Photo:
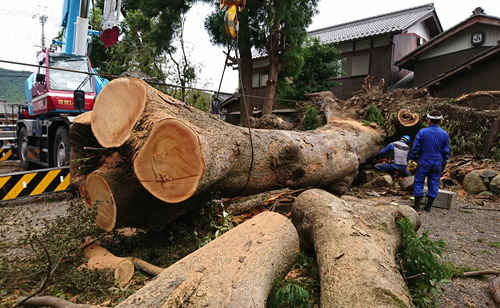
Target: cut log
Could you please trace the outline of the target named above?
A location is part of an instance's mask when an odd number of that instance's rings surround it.
[[[323,128],[306,132],[263,130],[253,129],[251,139],[246,128],[238,127],[222,121],[207,113],[181,102],[158,91],[139,80],[131,78],[120,78],[112,81],[105,86],[97,99],[91,118],[93,134],[103,147],[118,147],[134,167],[134,171],[142,185],[152,194],[160,200],[171,203],[180,202],[203,192],[220,191],[222,196],[247,195],[283,188],[324,187],[341,194],[346,186],[335,184],[355,175],[359,164],[374,156],[383,141],[381,133],[356,121],[339,119],[331,121]]]
[[[397,113],[394,119],[395,124],[394,125],[396,131],[395,133],[398,138],[403,135],[410,135],[412,138],[417,134],[421,127],[420,116],[416,113],[412,113],[406,109],[400,109]]]
[[[395,255],[401,242],[399,229],[395,222],[397,217],[407,216],[419,227],[420,223],[418,214],[408,206],[376,206],[366,201],[353,198],[340,199],[322,190],[312,189],[304,192],[297,197],[292,212],[292,219],[299,233],[301,245],[307,250],[314,246],[320,273],[321,296],[321,307],[412,307],[411,298],[396,264]]]
[[[405,109],[402,109],[398,111],[397,116],[397,122],[400,127],[411,127],[415,126],[419,124],[420,118],[418,114],[416,113],[412,113]]]
[[[114,270],[114,274],[115,280],[118,280],[119,286],[124,287],[130,281],[133,276],[134,272],[134,265],[131,259],[129,258],[118,257],[109,252],[106,248],[102,247],[95,243],[85,248],[84,253],[85,257],[88,259],[88,263],[85,266],[85,268],[92,269],[110,269]]]
[[[193,198],[187,202],[175,204],[168,204],[156,198],[143,188],[134,176],[129,167],[118,153],[114,153],[112,156],[108,157],[104,164],[98,169],[87,176],[85,184],[85,191],[84,202],[97,208],[96,225],[106,231],[111,231],[120,227],[136,227],[149,230],[160,230],[171,221],[194,208],[200,207],[203,203],[203,197]]]
[[[117,308],[146,307],[257,307],[264,308],[269,293],[275,279],[279,277],[284,277],[294,263],[298,253],[298,235],[292,223],[285,217],[276,213],[264,212],[239,225],[215,240],[177,262],[160,273],[155,279],[117,306]]]

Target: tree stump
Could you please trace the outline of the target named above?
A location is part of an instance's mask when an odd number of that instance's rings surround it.
[[[299,233],[301,245],[307,250],[314,249],[319,267],[321,290],[321,307],[412,307],[412,301],[403,279],[398,271],[395,256],[401,241],[399,228],[396,224],[396,219],[404,215],[410,218],[416,225],[420,225],[419,216],[414,210],[406,206],[376,206],[366,201],[353,198],[343,200],[320,189],[312,189],[304,192],[297,197],[292,212],[292,219]]]

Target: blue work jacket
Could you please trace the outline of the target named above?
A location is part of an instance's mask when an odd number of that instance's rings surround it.
[[[418,157],[417,163],[423,165],[428,164],[441,164],[449,159],[449,138],[448,133],[435,124],[431,124],[429,127],[422,129],[418,132],[408,157],[410,160],[414,160]]]

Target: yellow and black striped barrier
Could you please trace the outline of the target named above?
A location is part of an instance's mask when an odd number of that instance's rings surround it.
[[[9,200],[21,197],[38,195],[50,192],[53,192],[69,190],[70,180],[70,167],[63,167],[20,172],[0,175],[0,200]]]
[[[12,148],[0,148],[0,161],[4,161],[9,159],[10,158],[11,158],[13,153]]]

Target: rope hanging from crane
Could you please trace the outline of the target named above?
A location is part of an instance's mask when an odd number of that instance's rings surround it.
[[[246,4],[246,0],[220,0],[220,9],[228,8],[225,14],[224,20],[226,33],[232,42],[233,47],[234,46],[236,62],[237,62],[238,71],[240,70],[240,63],[238,52],[238,34],[239,26],[237,18],[237,7],[240,14],[244,9]],[[251,152],[251,159],[247,178],[245,183],[238,195],[242,195],[248,186],[253,168],[254,162],[254,148],[251,127],[248,123],[248,129]],[[243,103],[245,110],[248,110],[243,86],[241,87]],[[228,61],[231,45],[229,45],[225,62],[224,72]],[[241,72],[239,72],[239,80],[241,85],[243,84],[241,78]],[[218,91],[216,99],[218,103]],[[224,75],[223,71],[221,82]],[[247,115],[248,119],[251,115]],[[240,115],[243,116],[243,111]],[[219,92],[220,90],[220,84],[219,86]]]

